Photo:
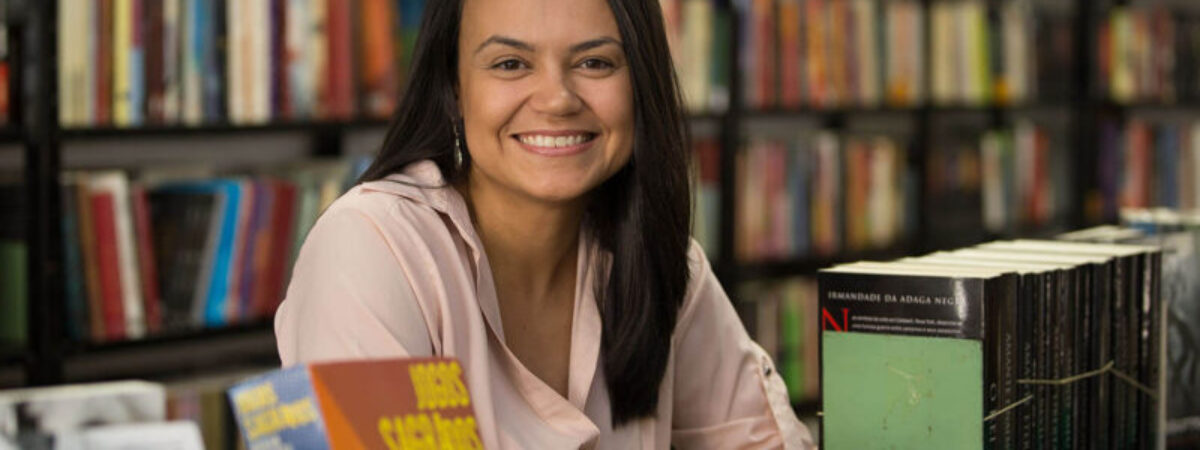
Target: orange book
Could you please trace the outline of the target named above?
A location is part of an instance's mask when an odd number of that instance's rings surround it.
[[[309,364],[276,371],[235,385],[228,393],[245,447],[359,449],[481,449],[482,445],[470,397],[460,364],[455,360],[443,358],[368,360]]]
[[[394,8],[396,3],[386,0],[362,0],[360,4],[361,18],[360,50],[362,57],[361,89],[363,90],[363,105],[366,114],[372,117],[383,118],[389,117],[394,109],[397,96],[397,79],[394,43],[391,38],[391,33],[394,28]]]

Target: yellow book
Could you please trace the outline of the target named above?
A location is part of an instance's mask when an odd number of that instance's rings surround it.
[[[132,92],[130,66],[130,52],[132,44],[133,20],[132,0],[114,0],[113,5],[114,22],[113,43],[113,124],[118,127],[125,127],[132,125]]]

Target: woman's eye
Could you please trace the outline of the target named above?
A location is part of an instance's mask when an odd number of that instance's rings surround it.
[[[507,59],[497,63],[492,66],[493,69],[497,69],[505,71],[513,71],[521,69],[525,67],[524,63],[518,59]]]
[[[605,60],[597,58],[590,58],[581,62],[580,66],[586,69],[593,70],[605,70],[613,68],[615,66],[613,64]]]

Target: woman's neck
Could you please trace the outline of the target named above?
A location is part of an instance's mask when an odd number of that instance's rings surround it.
[[[582,203],[558,204],[537,201],[512,192],[473,176],[458,188],[465,198],[478,234],[484,246],[502,301],[529,301],[531,306],[561,300],[563,290],[574,293],[579,233],[584,209]]]

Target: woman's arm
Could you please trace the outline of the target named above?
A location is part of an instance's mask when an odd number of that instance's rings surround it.
[[[799,422],[791,408],[785,386],[769,356],[749,337],[727,296],[716,279],[700,247],[693,243],[690,255],[694,288],[690,290],[680,314],[675,332],[674,405],[672,441],[679,448],[815,448],[807,428]]]
[[[307,237],[295,264],[286,298],[277,311],[275,322],[278,349],[283,366],[315,361],[416,356],[429,356],[433,353],[428,328],[412,288],[401,267],[395,246],[383,234],[377,220],[357,205],[342,198],[322,215]]]

